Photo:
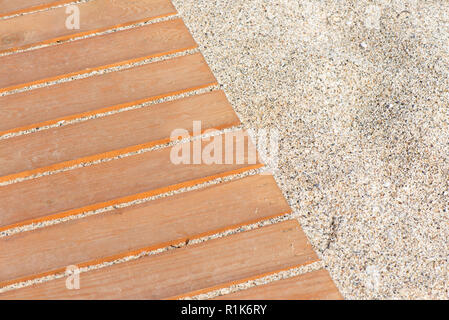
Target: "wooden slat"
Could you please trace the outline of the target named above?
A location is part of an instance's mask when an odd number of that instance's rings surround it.
[[[273,282],[268,284],[255,287],[245,290],[215,298],[214,300],[341,300],[342,297],[326,270],[320,270],[283,280]]]
[[[155,256],[151,256],[102,269],[80,274],[80,290],[67,290],[64,278],[29,287],[0,294],[0,299],[118,299],[161,299],[234,281],[260,274],[270,273],[276,270],[283,269],[312,262],[317,260],[316,256],[299,226],[298,221],[288,221],[283,223],[206,242],[201,244],[172,251]]]
[[[22,13],[45,9],[51,7],[68,3],[75,1],[73,0],[15,0],[0,0],[0,18],[2,17],[9,16]]]
[[[27,280],[38,275],[53,274],[61,268],[75,264],[84,266],[102,261],[110,261],[126,255],[135,254],[144,250],[152,250],[206,235],[215,233],[284,214],[290,212],[290,208],[283,197],[272,176],[258,175],[211,187],[149,202],[141,205],[120,209],[107,213],[59,224],[54,226],[0,239],[0,287],[5,285],[6,281],[16,279]]]
[[[96,0],[76,5],[80,12],[80,29],[71,30],[66,27],[66,21],[70,15],[66,13],[65,7],[30,14],[10,19],[0,20],[0,53],[29,47],[37,45],[59,41],[103,31],[111,28],[118,27],[166,16],[176,14],[176,10],[169,0]]]
[[[196,44],[180,18],[172,21],[163,22],[77,41],[69,42],[56,46],[0,57],[0,92],[55,80],[106,68],[139,61],[149,58],[194,48]]]
[[[184,128],[192,134],[193,121],[201,121],[201,129],[221,129],[240,124],[239,120],[222,91],[218,91],[201,95],[130,111],[67,126],[55,128],[0,141],[0,182],[7,181],[43,172],[69,167],[81,162],[86,162],[106,158],[168,142],[172,131],[176,128]]]
[[[29,223],[71,215],[111,205],[145,197],[216,178],[260,167],[260,163],[248,164],[248,148],[254,151],[254,146],[248,141],[248,137],[241,130],[237,137],[237,141],[234,146],[225,143],[223,138],[223,164],[179,164],[173,164],[171,157],[172,148],[165,148],[99,164],[58,173],[0,187],[0,230]],[[228,164],[224,164],[224,155],[234,153],[244,157],[244,164]],[[242,143],[246,146],[243,151],[235,146]],[[194,148],[192,143],[184,143],[187,147]],[[203,142],[203,149],[211,142]],[[180,146],[173,150],[176,155]],[[194,151],[189,151],[192,156]]]
[[[150,64],[134,68],[59,84],[54,86],[41,88],[16,94],[0,97],[0,135],[7,133],[38,127],[93,114],[117,109],[170,95],[208,86],[216,83],[215,79],[201,54],[195,54]]]

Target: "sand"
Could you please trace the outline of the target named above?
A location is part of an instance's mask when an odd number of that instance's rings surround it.
[[[203,0],[173,0],[175,5],[199,44],[202,52],[246,128],[278,130],[280,135],[279,164],[274,173],[278,182],[310,240],[344,297],[348,299],[449,299],[449,81],[449,1],[385,1]]]

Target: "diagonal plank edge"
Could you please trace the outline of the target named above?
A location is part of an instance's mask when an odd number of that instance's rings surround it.
[[[170,96],[206,87],[217,84],[216,80],[201,54],[197,53],[119,71],[95,76],[79,80],[59,84],[49,87],[45,87],[6,96],[0,97],[0,135],[27,130],[57,123],[61,121],[68,121],[128,107]]]
[[[0,299],[112,299],[116,298],[127,299],[164,299],[190,292],[248,278],[258,274],[264,274],[271,273],[277,270],[308,264],[318,259],[296,220],[291,220],[285,222],[209,241],[156,255],[144,257],[133,261],[117,264],[109,267],[82,273],[80,277],[80,290],[67,290],[66,285],[66,279],[62,278],[18,290],[11,291],[0,294]]]
[[[229,182],[152,201],[143,204],[115,210],[107,213],[87,217],[5,238],[0,238],[0,265],[4,266],[0,271],[0,288],[7,285],[62,272],[66,266],[75,264],[81,267],[102,263],[162,248],[248,225],[287,214],[291,211],[271,175],[256,175]]]
[[[206,130],[220,130],[239,125],[240,121],[227,100],[222,90],[212,92],[150,106],[84,122],[62,127],[57,127],[27,135],[20,136],[0,141],[0,182],[10,181],[46,172],[58,170],[93,161],[110,158],[166,143],[171,141],[171,132],[177,128],[184,128],[192,137],[201,134]],[[195,122],[200,122],[201,130],[193,132]],[[133,134],[128,134],[131,127]]]
[[[91,38],[78,40],[36,50],[23,52],[12,55],[0,57],[0,93],[70,77],[119,66],[134,63],[148,59],[196,48],[197,44],[180,18],[168,21],[162,22],[120,31]]]
[[[79,29],[69,29],[66,25],[67,21],[70,16],[66,11],[66,7],[56,8],[51,10],[38,12],[9,19],[0,20],[0,54],[28,48],[35,46],[67,40],[116,28],[177,14],[176,10],[169,0],[96,0],[75,5],[79,9],[80,19]]]
[[[56,219],[135,200],[190,186],[218,178],[243,172],[264,166],[254,157],[256,151],[246,132],[238,131],[215,137],[212,142],[205,144],[198,140],[198,144],[187,142],[174,147],[161,149],[76,169],[0,187],[0,231],[33,223]],[[187,155],[190,162],[195,161],[195,153],[200,156],[217,141],[222,146],[222,164],[208,164],[204,162],[195,165],[188,163],[174,164],[173,155],[177,156],[181,151]],[[232,163],[226,165],[224,157],[232,156]],[[227,137],[237,137],[232,144],[228,144]],[[201,143],[199,151],[192,151]]]

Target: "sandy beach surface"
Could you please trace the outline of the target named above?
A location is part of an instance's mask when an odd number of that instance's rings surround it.
[[[175,5],[199,44],[201,50],[246,128],[279,131],[279,165],[273,173],[313,245],[344,297],[348,299],[449,299],[449,55],[449,1],[402,1],[204,0],[173,0]]]

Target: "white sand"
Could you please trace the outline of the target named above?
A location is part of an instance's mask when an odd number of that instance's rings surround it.
[[[247,128],[277,128],[281,134],[281,161],[276,177],[300,222],[345,298],[361,299],[366,298],[449,298],[449,105],[449,1],[394,1],[196,0],[173,0],[200,46],[202,52]]]

